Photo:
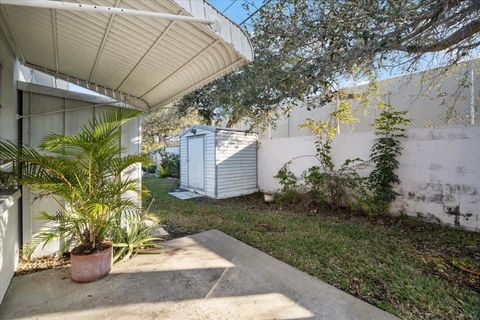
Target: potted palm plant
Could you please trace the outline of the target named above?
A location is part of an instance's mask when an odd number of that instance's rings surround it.
[[[139,205],[131,199],[122,195],[130,191],[139,192],[139,180],[121,176],[123,171],[134,164],[147,162],[147,157],[140,155],[121,156],[123,149],[119,143],[121,125],[138,115],[137,111],[126,109],[116,109],[91,120],[77,135],[65,136],[53,133],[45,137],[37,150],[26,145],[20,146],[12,141],[0,141],[0,159],[14,162],[14,172],[2,174],[14,174],[20,183],[32,186],[40,196],[51,196],[62,208],[55,212],[42,212],[39,217],[48,222],[33,238],[33,246],[44,245],[56,238],[61,238],[63,245],[62,250],[71,251],[71,276],[74,281],[81,282],[93,281],[102,277],[108,273],[112,265],[113,243],[116,236],[122,236],[122,224],[136,220],[128,218],[139,215]],[[145,235],[142,240],[144,244],[152,239]]]

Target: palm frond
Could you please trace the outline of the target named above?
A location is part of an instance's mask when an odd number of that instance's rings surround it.
[[[123,196],[127,191],[139,192],[140,180],[121,177],[123,172],[133,165],[147,162],[147,157],[140,155],[121,156],[123,149],[119,142],[121,135],[121,128],[126,122],[139,115],[139,111],[127,109],[112,109],[94,118],[75,135],[67,136],[52,133],[43,138],[38,151],[30,146],[20,145],[12,141],[0,141],[0,159],[13,162],[16,169],[14,172],[1,174],[16,176],[20,183],[32,186],[39,196],[53,196],[61,205],[62,209],[52,213],[42,212],[38,218],[46,222],[34,237],[33,244],[43,243],[44,246],[56,238],[62,238],[66,250],[78,245],[93,248],[106,239],[116,238],[120,231],[130,235],[135,230],[140,230],[137,225],[133,226],[125,225],[125,221],[130,221],[141,212],[137,202]]]
[[[115,262],[119,261],[123,262],[131,258],[137,252],[142,249],[149,247],[155,247],[159,245],[158,242],[159,238],[151,236],[151,227],[146,227],[141,219],[140,215],[132,215],[124,219],[125,227],[119,228],[115,234],[115,241],[114,245],[115,251],[114,260]]]

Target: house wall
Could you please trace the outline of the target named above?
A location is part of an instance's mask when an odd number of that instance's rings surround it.
[[[37,93],[29,91],[23,91],[23,115],[27,116],[23,120],[23,143],[37,148],[45,136],[52,132],[64,135],[74,135],[95,116],[99,116],[113,107],[109,106],[96,106],[90,102]],[[36,193],[28,186],[22,186],[23,211],[23,238],[25,243],[31,240],[33,235],[46,223],[35,218],[41,211],[54,212],[61,207],[53,198],[39,198]],[[138,154],[141,150],[141,129],[140,116],[122,126],[121,143],[125,149],[123,155],[130,154]],[[43,248],[39,247],[35,252],[36,256],[48,255],[58,251],[60,247],[60,241],[53,241]],[[141,179],[141,166],[137,165],[129,168],[124,172],[123,177],[129,177],[135,179]],[[141,200],[138,194],[132,191],[124,196],[135,199],[139,204]]]
[[[216,134],[216,155],[217,177],[217,198],[224,198],[253,193],[257,191],[257,136],[249,134],[249,135],[242,132],[223,130],[218,130]]]
[[[135,154],[140,154],[142,151],[142,122],[141,117],[136,117],[122,126],[121,131],[121,144],[125,149],[122,155]],[[141,164],[137,164],[130,167],[125,170],[122,175],[123,179],[129,178],[130,179],[136,179],[141,182],[142,175],[142,171]],[[130,191],[122,196],[128,197],[135,200],[135,202],[140,206],[142,201],[140,193],[142,187],[140,182],[138,185],[138,192]],[[104,111],[99,109],[100,108],[95,108],[96,114],[99,114]]]
[[[7,42],[2,33],[0,31],[0,73],[1,71],[0,84],[0,138],[16,140],[17,138],[17,128],[18,128],[16,119],[17,109],[17,98],[16,81],[22,76],[18,68],[19,64],[15,59],[13,54],[7,45]]]
[[[197,128],[195,136],[204,135],[205,137],[204,144],[205,153],[204,157],[205,165],[205,194],[211,197],[215,197],[215,133],[211,131]],[[180,176],[181,188],[188,189],[188,161],[195,161],[195,159],[188,159],[188,137],[195,135],[191,132],[187,132],[181,136],[180,141]]]
[[[45,199],[34,201],[34,197],[28,188],[22,187],[22,198],[19,191],[8,196],[0,194],[0,303],[5,293],[18,263],[21,236],[25,244],[31,238],[32,232],[36,231],[42,223],[31,218],[41,210],[53,211],[55,207],[51,200]],[[17,81],[25,81],[59,88],[68,89],[70,85],[64,81],[57,81],[51,77],[23,66],[17,61],[3,33],[4,28],[0,24],[0,139],[18,140],[20,121],[17,120],[19,94],[17,88]],[[53,132],[72,134],[76,132],[91,118],[93,114],[101,112],[101,107],[89,109],[78,110],[34,117],[28,120],[22,120],[24,141],[37,145],[46,133]],[[28,93],[22,93],[24,113],[28,112],[39,113],[85,106],[86,102],[67,98],[44,96]],[[140,119],[135,119],[122,129],[122,142],[127,148],[126,153],[138,153],[141,149],[141,126]],[[141,167],[137,166],[124,174],[141,178]],[[49,253],[58,248],[58,242],[44,251],[37,251],[37,254]]]
[[[0,304],[16,268],[19,254],[20,230],[18,199],[18,193],[6,197],[0,196],[0,228]],[[18,126],[16,118],[17,110],[17,97],[16,82],[21,76],[18,67],[18,63],[15,59],[13,53],[7,45],[6,40],[0,29],[0,139],[4,139],[17,140]]]
[[[480,230],[480,126],[458,126],[454,127],[408,129],[406,138],[401,142],[404,148],[402,155],[398,159],[401,167],[396,171],[402,183],[396,188],[399,195],[396,201],[392,204],[391,211],[396,214],[403,212],[411,216],[417,216],[433,221],[472,230]],[[312,155],[315,153],[315,136],[301,136],[296,137],[261,140],[258,156],[259,169],[259,189],[265,192],[279,191],[280,186],[274,176],[285,163],[293,159],[290,169],[298,176],[307,168],[318,163]],[[368,159],[375,137],[372,132],[338,134],[335,138],[332,147],[333,158],[337,166],[347,159],[357,158]],[[359,173],[366,176],[371,168]]]

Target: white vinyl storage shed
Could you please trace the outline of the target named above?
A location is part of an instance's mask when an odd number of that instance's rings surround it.
[[[181,133],[180,158],[180,172],[181,188],[196,192],[217,199],[232,197],[254,193],[258,190],[257,185],[257,135],[240,130],[199,125],[195,125]]]

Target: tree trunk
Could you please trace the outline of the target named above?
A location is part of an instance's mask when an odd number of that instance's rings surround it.
[[[233,128],[233,125],[234,127],[237,123],[238,122],[232,119],[229,119],[226,125],[226,128]]]

